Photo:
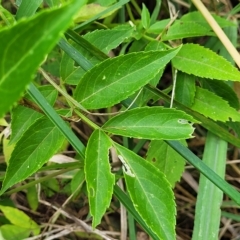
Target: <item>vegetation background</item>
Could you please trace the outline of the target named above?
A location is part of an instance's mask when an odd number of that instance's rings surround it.
[[[12,240],[17,239],[131,239],[180,239],[210,240],[219,239],[240,239],[239,210],[240,199],[239,190],[239,161],[240,133],[239,124],[240,68],[239,47],[239,16],[240,6],[237,1],[223,0],[219,1],[179,0],[164,1],[116,0],[77,1],[59,0],[32,1],[22,0],[2,0],[0,7],[0,136],[1,143],[0,174],[2,184],[0,204],[0,239]]]

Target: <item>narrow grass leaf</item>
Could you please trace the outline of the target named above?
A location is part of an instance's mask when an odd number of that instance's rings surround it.
[[[164,141],[158,140],[154,140],[149,144],[149,148],[147,154],[147,158],[146,158],[150,163],[156,167],[162,172],[164,173],[171,186],[174,187],[176,182],[179,181],[184,171],[185,161],[185,159],[180,155],[166,143]]]
[[[47,54],[59,40],[60,35],[70,24],[73,16],[82,5],[83,5],[84,1],[77,1],[77,0],[70,4],[58,9],[45,11],[31,18],[20,21],[11,27],[3,29],[0,33],[1,44],[0,53],[2,57],[0,65],[0,94],[1,98],[0,113],[0,117],[17,101],[32,79],[33,75],[37,68],[43,61]]]
[[[16,19],[18,20],[23,17],[28,17],[34,15],[34,14],[40,5],[43,1],[44,0],[40,0],[28,1],[23,0],[22,2],[21,0],[21,3],[19,7],[16,15]]]
[[[67,139],[72,146],[76,149],[81,159],[85,159],[85,153],[84,155],[85,150],[85,146],[83,144],[66,123],[57,113],[47,102],[43,95],[40,92],[34,85],[35,84],[30,84],[29,88],[28,93],[34,101],[38,105],[57,128]]]
[[[93,218],[92,226],[95,227],[101,222],[102,217],[106,211],[110,204],[113,192],[113,188],[115,181],[114,175],[111,173],[111,169],[109,161],[109,150],[112,144],[110,139],[103,131],[99,130],[95,130],[90,137],[88,143],[86,150],[86,157],[85,161],[84,168],[86,179],[89,201],[90,207],[90,211]]]
[[[108,107],[120,102],[138,90],[149,82],[178,52],[180,48],[179,48],[167,51],[157,51],[133,53],[106,60],[92,68],[91,70],[86,73],[80,81],[74,93],[75,99],[81,103],[86,109],[95,109]]]
[[[125,112],[119,115],[112,118],[104,124],[102,128],[107,131],[114,134],[131,137],[140,138],[150,139],[154,140],[171,139],[182,139],[191,138],[193,133],[194,129],[191,122],[196,122],[192,117],[179,110],[171,109],[160,107],[144,107],[140,108],[136,108]]]
[[[17,143],[9,161],[9,163],[3,184],[0,194],[2,194],[10,187],[16,183],[21,181],[25,179],[42,167],[62,145],[64,142],[64,137],[59,131],[56,126],[54,126],[52,122],[45,118],[42,118],[35,123],[26,131],[21,139]]]
[[[166,141],[167,143],[181,155],[191,164],[197,169],[213,183],[227,195],[239,205],[240,205],[240,193],[218,175],[210,168],[200,159],[187,148],[177,141]]]
[[[175,239],[175,216],[176,212],[174,200],[174,196],[169,183],[166,179],[165,175],[152,165],[131,151],[117,144],[114,144],[117,150],[119,157],[123,164],[123,169],[128,191],[135,208],[146,223],[150,227],[153,232],[155,232],[159,239],[166,240],[170,240]]]
[[[183,72],[197,76],[201,77],[219,80],[223,80],[240,81],[240,73],[237,68],[231,65],[232,64],[222,57],[218,55],[214,52],[208,49],[196,44],[186,44],[182,46],[182,47],[176,57],[172,61],[173,66],[177,69]]]
[[[224,122],[225,122],[231,119],[233,121],[240,121],[240,113],[235,109],[229,106],[229,104],[224,100],[220,97],[209,91],[208,90],[197,87],[194,103],[191,107],[194,110],[201,113],[205,116],[211,118],[216,121],[217,120]]]
[[[223,196],[223,192],[203,175],[201,173],[200,177],[199,186],[195,211],[194,225],[194,229],[192,239],[195,240],[203,240],[207,239],[210,240],[214,240],[218,239],[219,230],[221,214],[221,205]],[[225,175],[226,160],[227,150],[228,143],[210,132],[208,132],[202,161],[217,174],[223,179]]]

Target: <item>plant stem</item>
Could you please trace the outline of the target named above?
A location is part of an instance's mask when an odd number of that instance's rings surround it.
[[[131,2],[134,7],[140,16],[141,16],[141,8],[140,8],[135,0],[131,0]]]

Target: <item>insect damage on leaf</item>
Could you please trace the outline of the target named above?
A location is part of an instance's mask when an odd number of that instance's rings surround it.
[[[131,177],[135,177],[135,175],[132,171],[128,164],[126,162],[121,155],[118,155],[118,157],[122,163],[122,165],[123,163],[122,168],[125,174]]]

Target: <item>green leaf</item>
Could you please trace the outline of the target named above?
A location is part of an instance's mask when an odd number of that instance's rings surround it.
[[[26,132],[30,126],[40,118],[44,115],[30,108],[19,105],[13,109],[12,112],[12,116],[11,127],[12,131],[10,144],[15,143],[20,139],[24,132]],[[51,105],[55,105],[54,104],[57,98],[58,93],[52,86],[48,85],[44,86],[39,87],[39,89],[45,98],[47,102]],[[26,95],[27,99],[28,98],[30,96]]]
[[[29,108],[19,105],[17,107],[12,110],[12,118],[11,127],[12,131],[10,143],[11,144],[15,143],[22,137],[23,133],[27,131],[30,126],[40,118],[44,115],[30,108]]]
[[[57,99],[58,95],[58,91],[51,85],[42,85],[44,86],[39,86],[38,89],[44,97],[48,103],[49,104],[52,106],[54,105]],[[33,101],[32,100],[29,94],[27,92],[24,97],[25,98],[29,101]]]
[[[3,184],[0,194],[2,194],[7,189],[16,183],[22,181],[42,167],[43,164],[47,162],[54,153],[61,147],[64,142],[64,138],[57,128],[52,122],[47,119],[42,118],[32,125],[24,134],[20,141],[18,141],[13,152],[11,156]]]
[[[195,84],[195,78],[193,75],[189,75],[185,73],[181,72],[179,72],[178,71],[177,76],[175,95],[175,99],[186,106],[191,107],[193,103],[196,89]]]
[[[151,17],[151,21],[150,19],[151,24],[155,22],[156,22],[157,18],[158,18],[161,7],[161,5],[162,1],[160,0],[156,0],[156,4],[154,10],[152,12]]]
[[[167,29],[167,26],[171,20],[169,19],[163,19],[165,20],[157,21],[148,28],[150,29],[147,29],[147,32],[150,33],[160,34],[162,32]]]
[[[36,103],[42,109],[45,114],[54,124],[61,133],[66,137],[69,142],[77,151],[82,160],[83,159],[85,158],[84,150],[85,152],[85,146],[73,132],[66,123],[57,113],[47,102],[46,100],[43,96],[35,86],[34,84],[30,84],[28,91],[28,93],[31,97]]]
[[[123,162],[123,168],[124,176],[126,181],[128,192],[130,196],[136,210],[146,223],[159,238],[163,240],[170,240],[175,239],[175,215],[176,213],[174,200],[174,196],[169,183],[163,173],[161,172],[155,167],[131,151],[119,145],[114,143],[115,146],[119,155],[119,159]]]
[[[200,24],[204,27],[209,29],[210,30],[211,28],[209,24],[208,24],[206,20],[203,16],[201,12],[197,11],[193,11],[195,12],[190,12],[186,14],[185,14],[181,17],[181,21],[186,22],[194,22]],[[212,14],[213,18],[217,21],[218,25],[222,28],[230,26],[236,26],[236,24],[231,21],[221,17],[215,14]]]
[[[1,19],[0,23],[0,27],[2,27],[6,25],[8,26],[13,25],[16,21],[14,17],[14,15],[13,15],[6,9],[1,5],[0,6],[0,12],[1,14],[0,19]]]
[[[148,29],[150,25],[150,14],[144,3],[142,5],[141,20],[142,25],[144,29]]]
[[[162,51],[142,52],[129,54],[106,60],[94,67],[83,76],[74,93],[74,98],[82,104],[86,109],[97,109],[111,106],[123,100],[138,90],[147,83],[176,55],[179,50],[179,48],[167,51]]]
[[[164,173],[168,181],[171,185],[173,188],[177,181],[179,181],[184,171],[185,161],[185,159],[180,155],[166,143],[163,141],[158,141],[154,140],[156,141],[151,141],[147,154],[147,156],[146,160],[147,160],[153,165],[159,169],[160,171]]]
[[[39,203],[38,198],[38,192],[36,186],[34,185],[35,186],[31,186],[27,188],[27,200],[30,207],[33,211],[36,211],[38,207]]]
[[[114,175],[111,173],[111,169],[109,161],[109,150],[112,145],[110,138],[101,130],[95,130],[90,137],[88,143],[86,150],[86,157],[84,167],[86,178],[87,187],[91,214],[93,216],[93,220],[92,224],[95,228],[101,221],[102,216],[103,216],[110,204],[113,192],[113,188],[115,181]]]
[[[120,26],[112,29],[102,30],[97,30],[86,34],[83,38],[96,47],[100,50],[107,54],[113,49],[120,45],[121,43],[132,35],[134,29],[129,25]],[[67,54],[64,54],[62,59],[61,66],[61,76],[64,82],[70,84],[77,85],[81,77],[85,74],[85,70],[80,67],[74,67],[74,60],[70,58]],[[92,67],[102,61],[97,57],[92,55],[92,53],[86,48],[75,43],[71,44],[88,60],[92,63]]]
[[[203,127],[210,131],[215,133],[215,135],[216,135],[237,147],[240,147],[240,142],[239,138],[233,135],[223,126],[217,123],[211,119],[207,118],[201,114],[185,106],[177,101],[174,100],[174,105],[177,109],[181,110],[190,115],[195,119],[201,123]],[[150,91],[163,99],[166,103],[170,104],[171,100],[171,97],[166,94],[162,91],[156,88],[154,88],[146,84],[145,88],[146,88]]]
[[[239,101],[237,96],[233,89],[225,82],[221,81],[213,80],[209,81],[208,79],[202,79],[201,81],[203,89],[204,88],[205,88],[221,97],[229,103],[231,107],[235,108],[237,111],[239,108]]]
[[[208,36],[215,36],[215,34],[209,29],[193,21],[189,22],[184,22],[180,20],[178,20],[174,22],[174,23],[168,30],[166,35],[163,35],[161,39],[164,41],[169,40],[173,40],[187,38],[191,37]]]
[[[45,1],[50,7],[57,6],[61,4],[61,0],[45,0]]]
[[[83,184],[85,180],[85,175],[83,169],[80,169],[73,177],[71,183],[71,190],[72,194],[73,194],[77,195],[75,194],[80,192],[78,191],[80,191]]]
[[[95,17],[97,15],[102,13],[107,10],[108,10],[108,7],[100,6],[99,4],[91,3],[90,4],[84,5],[81,9],[77,14],[75,18],[74,17],[74,22],[76,23],[83,22]],[[99,18],[101,19],[111,15],[112,14],[116,11],[116,9],[111,11],[106,14],[101,14],[103,15]]]
[[[110,6],[104,10],[94,15],[93,17],[86,21],[80,24],[73,29],[75,30],[79,30],[77,31],[84,29],[85,27],[86,26],[91,23],[100,18],[104,16],[102,15],[108,15],[112,13],[110,12],[113,12],[118,9],[122,7],[125,4],[129,2],[129,0],[119,0],[118,2]]]
[[[186,73],[201,77],[219,80],[223,80],[240,81],[240,72],[234,67],[227,60],[208,49],[196,44],[186,44],[182,46],[182,47],[176,57],[172,61],[174,67],[179,70]]]
[[[218,120],[224,122],[228,121],[231,118],[232,121],[240,121],[240,113],[233,108],[229,106],[229,104],[224,100],[220,97],[209,91],[208,90],[197,87],[194,104],[191,107],[192,109],[201,113],[207,117],[209,117],[216,121]]]
[[[101,5],[102,6],[108,6],[116,2],[116,0],[95,0],[94,2]]]
[[[192,117],[179,110],[171,109],[160,107],[143,107],[141,108],[136,108],[125,112],[119,115],[112,118],[104,124],[102,128],[107,131],[114,134],[131,137],[140,138],[150,139],[154,140],[171,139],[182,139],[191,138],[194,130],[191,123],[187,121],[196,122]]]
[[[69,26],[73,15],[85,1],[76,1],[62,8],[52,10],[48,10],[37,15],[31,18],[20,21],[15,25],[10,28],[6,28],[0,32],[1,45],[0,54],[2,56],[2,60],[0,64],[0,93],[2,101],[0,107],[0,117],[9,110],[12,105],[18,100],[25,89],[32,79],[33,75],[37,68],[43,61],[46,55],[58,41],[61,33]]]
[[[3,213],[6,218],[13,224],[19,227],[30,230],[35,234],[33,235],[38,235],[40,232],[40,227],[28,216],[23,212],[15,208],[7,206],[4,206],[0,205],[0,209]]]
[[[128,39],[129,38],[133,35],[134,28],[132,26],[128,25],[122,25],[124,26],[119,26],[112,29],[101,30],[97,30],[90,32],[85,35],[84,34],[84,39],[85,39],[102,51],[106,54],[108,54],[110,50],[111,50],[119,46],[123,41]]]
[[[0,230],[0,239],[3,240],[21,239],[26,239],[30,236],[31,232],[31,230],[21,227],[15,225],[7,224],[3,224],[5,225],[1,225]]]
[[[34,14],[40,5],[43,1],[44,0],[40,0],[30,1],[22,0],[22,1],[19,8],[18,9],[16,16],[17,21],[18,20],[23,17],[28,17],[34,15]]]

